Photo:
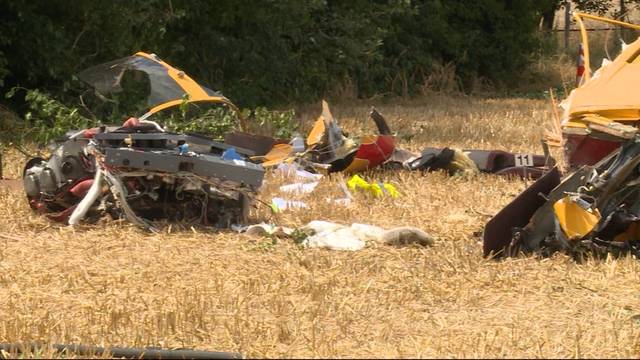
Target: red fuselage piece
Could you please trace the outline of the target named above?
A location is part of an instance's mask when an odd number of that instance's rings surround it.
[[[379,135],[370,141],[369,139],[363,139],[362,143],[358,148],[354,160],[346,170],[349,171],[361,171],[373,168],[382,164],[390,158],[395,148],[395,140],[393,135]]]
[[[599,139],[588,135],[565,134],[565,145],[564,149],[565,153],[565,157],[568,161],[570,168],[576,168],[585,165],[593,165],[618,148],[623,143],[620,141]]]

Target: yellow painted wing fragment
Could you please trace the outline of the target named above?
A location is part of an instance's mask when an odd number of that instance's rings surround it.
[[[576,240],[582,238],[592,231],[601,219],[601,215],[597,209],[585,209],[576,202],[572,200],[570,196],[566,196],[556,202],[553,206],[554,212],[562,230],[569,240]]]
[[[262,163],[263,167],[275,166],[286,161],[293,153],[293,147],[289,144],[276,144],[265,156],[265,161]]]
[[[325,133],[325,126],[324,119],[321,115],[316,121],[312,129],[309,133],[307,139],[307,146],[311,147],[319,143],[322,139]]]

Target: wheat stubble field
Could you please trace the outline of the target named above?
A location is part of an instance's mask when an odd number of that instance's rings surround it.
[[[341,195],[337,183],[346,179],[339,175],[324,179],[316,192],[303,198],[311,208],[272,215],[261,205],[254,211],[253,220],[295,226],[315,219],[367,223],[388,227],[411,224],[435,236],[436,244],[430,248],[375,245],[355,253],[300,248],[289,239],[256,238],[227,231],[166,227],[163,233],[154,236],[123,222],[106,221],[72,228],[59,226],[31,213],[21,192],[0,189],[0,342],[35,340],[103,345],[185,347],[207,350],[238,351],[249,357],[635,357],[640,355],[640,263],[631,257],[579,264],[560,254],[550,258],[529,257],[496,261],[482,259],[480,234],[483,224],[526,186],[524,181],[484,175],[471,178],[448,177],[441,173],[375,172],[365,177],[393,182],[401,193],[398,199],[374,199],[356,193],[356,202],[350,209],[328,204],[324,199]],[[552,115],[547,101],[516,99],[493,100],[433,98],[404,104],[376,105],[399,136],[401,147],[413,150],[434,146],[540,152],[541,128]],[[369,104],[332,107],[333,113],[352,134],[373,129],[366,117]],[[18,152],[6,152],[5,177],[17,177],[25,160]],[[269,202],[280,179],[269,174],[260,198]],[[319,104],[302,111],[307,124],[319,111]]]

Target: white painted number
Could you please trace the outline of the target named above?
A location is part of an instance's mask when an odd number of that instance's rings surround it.
[[[533,160],[533,156],[530,154],[515,154],[515,166],[518,167],[529,167],[534,165]]]

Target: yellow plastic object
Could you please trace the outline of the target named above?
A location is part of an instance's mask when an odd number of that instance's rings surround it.
[[[281,163],[285,162],[293,153],[293,147],[289,144],[276,144],[264,157],[265,161],[262,163],[263,167],[267,167],[279,165]]]
[[[386,183],[374,183],[376,182],[369,183],[358,175],[354,175],[348,180],[347,185],[350,190],[354,191],[357,189],[361,189],[369,192],[376,197],[381,197],[384,193],[388,193],[391,197],[396,198],[399,194],[396,188],[392,184]]]
[[[601,215],[597,209],[585,209],[573,200],[569,195],[555,202],[553,206],[554,212],[562,230],[569,240],[576,240],[582,238],[591,232],[601,219]]]

